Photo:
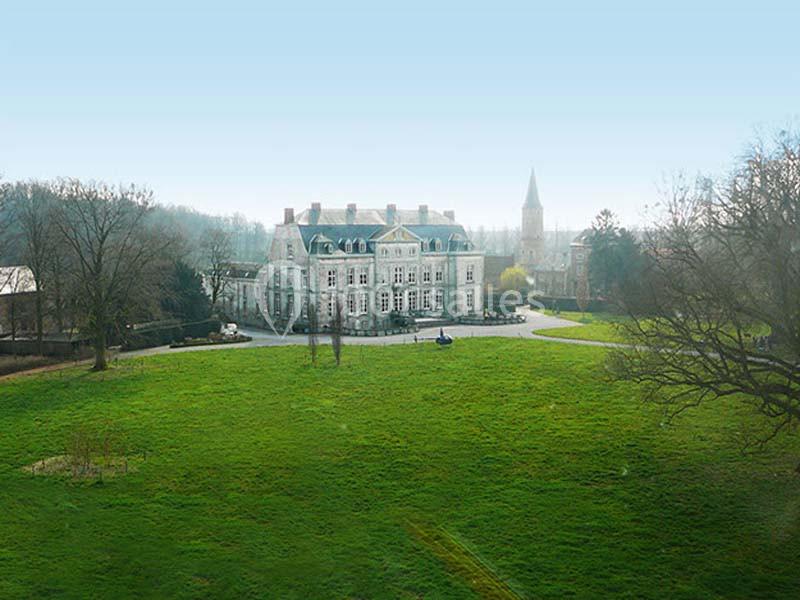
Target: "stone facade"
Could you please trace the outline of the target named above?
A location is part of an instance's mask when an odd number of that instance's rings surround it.
[[[316,306],[320,326],[329,326],[338,302],[343,314],[345,328],[359,330],[388,328],[393,319],[404,317],[450,317],[483,314],[483,253],[476,249],[450,211],[440,214],[423,205],[416,210],[399,210],[391,204],[384,209],[358,209],[353,203],[345,209],[324,209],[316,203],[295,218],[293,209],[285,209],[284,223],[277,225],[269,256],[269,275],[264,287],[264,302],[275,325],[292,323],[307,324],[309,304]]]
[[[543,207],[539,199],[538,190],[534,171],[532,169],[525,202],[522,209],[522,216],[521,233],[518,263],[531,275],[541,266],[545,258],[545,250],[543,220]]]

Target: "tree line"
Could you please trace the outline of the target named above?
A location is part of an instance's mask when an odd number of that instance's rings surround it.
[[[28,266],[32,275],[34,326],[38,349],[41,354],[45,334],[54,332],[78,333],[91,339],[94,352],[94,369],[101,370],[107,368],[107,349],[111,340],[123,338],[130,324],[166,318],[194,321],[209,318],[213,305],[203,286],[201,274],[213,259],[218,266],[235,259],[235,244],[246,237],[246,232],[236,237],[230,227],[218,226],[199,230],[203,223],[215,223],[193,212],[155,206],[152,191],[134,186],[117,186],[74,179],[60,179],[55,181],[6,182],[0,185],[0,264]]]

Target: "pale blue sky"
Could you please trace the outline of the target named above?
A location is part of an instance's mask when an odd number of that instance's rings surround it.
[[[408,208],[424,202],[438,210],[453,208],[465,225],[517,226],[530,167],[535,164],[547,228],[582,228],[600,208],[609,207],[631,224],[638,222],[643,205],[654,202],[661,177],[682,168],[689,173],[722,171],[760,127],[768,131],[795,121],[800,107],[799,7],[792,2],[676,2],[418,3],[355,3],[49,2],[0,0],[0,171],[9,179],[63,175],[148,184],[163,203],[187,204],[211,213],[241,212],[268,225],[281,219],[283,206],[306,207],[312,200],[342,207],[349,202],[378,207],[391,202]]]

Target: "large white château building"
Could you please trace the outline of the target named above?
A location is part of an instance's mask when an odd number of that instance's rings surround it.
[[[268,258],[269,267],[264,296],[268,313],[274,323],[307,323],[309,304],[316,306],[320,325],[324,327],[330,323],[338,302],[342,308],[346,327],[358,330],[382,329],[393,319],[404,316],[431,317],[450,317],[482,313],[483,253],[476,249],[452,211],[438,213],[423,205],[415,210],[398,210],[393,203],[383,209],[360,209],[352,203],[345,209],[329,209],[315,203],[295,217],[293,208],[285,208],[284,223],[277,225]]]

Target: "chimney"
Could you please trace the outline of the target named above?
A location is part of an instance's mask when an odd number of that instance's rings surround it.
[[[422,204],[424,205],[419,205],[418,214],[419,212],[419,224],[427,224],[428,220],[428,205]]]
[[[314,202],[311,206],[310,214],[309,218],[309,222],[312,226],[318,224],[319,219],[321,211],[321,204],[318,202]]]
[[[394,224],[396,219],[396,204],[387,204],[386,211],[386,224],[390,225]]]
[[[346,224],[354,224],[357,210],[357,207],[355,203],[351,203],[347,205],[346,218]]]
[[[455,212],[452,210],[445,210],[443,214],[450,222],[454,223],[455,221]]]
[[[285,208],[284,211],[284,224],[290,224],[294,223],[294,209],[292,208]]]

